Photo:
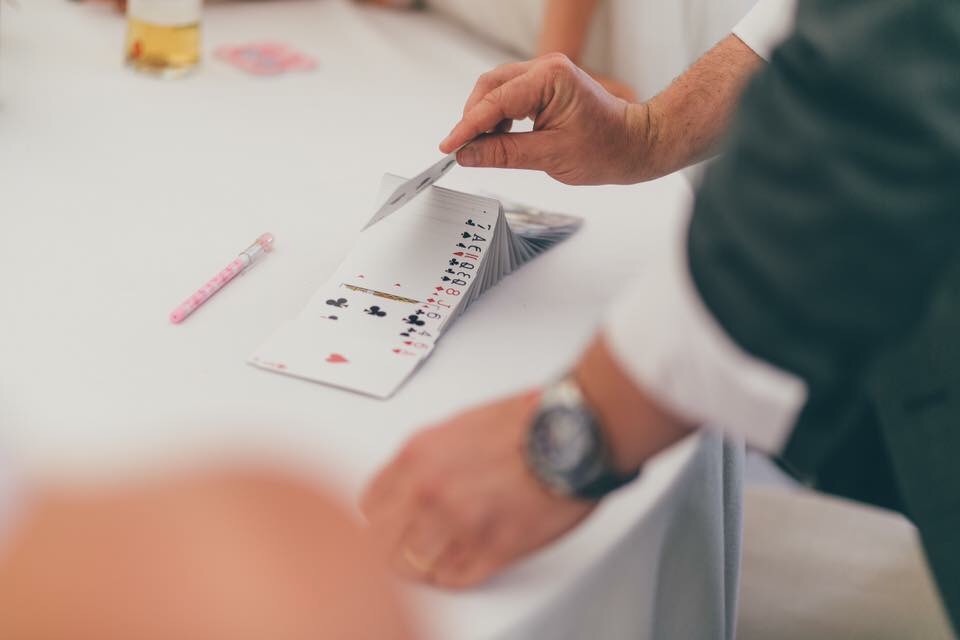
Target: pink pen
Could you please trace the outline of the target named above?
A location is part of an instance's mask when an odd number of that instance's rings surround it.
[[[274,239],[271,233],[264,233],[256,241],[202,287],[177,307],[170,315],[170,321],[175,324],[180,323],[208,300],[228,283],[251,267],[260,257],[272,250]]]

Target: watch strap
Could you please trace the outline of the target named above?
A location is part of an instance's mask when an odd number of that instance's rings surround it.
[[[573,495],[576,497],[592,501],[596,501],[601,499],[610,493],[635,480],[640,474],[640,468],[634,472],[629,474],[623,474],[605,473],[588,483],[574,490]]]

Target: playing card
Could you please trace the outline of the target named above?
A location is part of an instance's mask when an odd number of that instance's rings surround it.
[[[578,230],[580,218],[518,207],[506,214],[498,201],[431,186],[451,165],[438,164],[411,181],[387,175],[381,183],[379,202],[385,197],[388,209],[380,209],[360,235],[346,258],[295,319],[282,327],[251,357],[251,363],[262,368],[384,398],[392,394],[430,353],[448,327],[470,304],[509,273]]]
[[[438,297],[437,286],[444,285],[443,290],[458,286],[457,292],[444,292],[449,300],[440,302],[455,307],[478,278],[477,258],[486,252],[499,215],[499,205],[494,201],[462,194],[439,188],[432,188],[397,215],[363,231],[351,252],[333,275],[337,281],[421,301]],[[388,175],[381,184],[381,192],[387,192],[403,179]],[[456,285],[448,284],[454,280],[461,281]]]
[[[278,75],[291,71],[309,71],[315,69],[317,65],[316,60],[310,56],[284,44],[269,42],[218,47],[214,52],[216,57],[246,72],[254,75],[269,76]]]
[[[362,288],[354,285],[342,284],[330,294],[331,289],[323,289],[315,295],[301,314],[310,318],[310,322],[331,320],[358,332],[364,333],[370,341],[376,341],[398,347],[412,339],[433,344],[439,336],[444,322],[450,314],[426,301],[420,301]]]
[[[402,183],[386,196],[380,200],[381,205],[367,224],[365,229],[371,227],[396,211],[425,191],[451,169],[456,163],[456,154],[452,152],[413,178]]]
[[[417,341],[416,346],[403,345],[401,340],[395,346],[369,340],[367,335],[336,322],[312,323],[303,315],[275,332],[250,360],[251,364],[271,371],[326,384],[382,398],[389,397],[412,372],[433,347],[430,343]]]

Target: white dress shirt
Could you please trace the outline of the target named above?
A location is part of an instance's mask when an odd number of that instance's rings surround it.
[[[703,303],[690,274],[687,257],[686,234],[689,220],[684,220],[641,277],[612,307],[605,318],[604,335],[616,359],[641,388],[652,394],[664,407],[691,422],[716,427],[732,435],[743,437],[751,445],[772,453],[779,451],[785,444],[808,395],[805,382],[794,374],[777,368],[749,354],[730,338]],[[792,28],[796,0],[761,0],[734,30],[735,34],[765,59]]]
[[[753,8],[733,29],[733,33],[762,58],[769,60],[774,48],[784,40],[793,29],[797,0],[760,0]]]

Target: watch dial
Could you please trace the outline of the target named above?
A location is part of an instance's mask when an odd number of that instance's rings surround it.
[[[555,471],[570,471],[578,467],[591,452],[594,444],[591,431],[581,415],[574,412],[566,411],[554,411],[546,417],[546,427],[543,431],[541,445],[544,457]]]

